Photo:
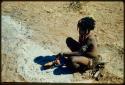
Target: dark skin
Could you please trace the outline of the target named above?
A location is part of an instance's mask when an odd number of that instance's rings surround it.
[[[91,36],[87,36],[90,34],[90,31],[84,32],[85,31],[80,31],[79,29],[79,36],[81,39],[83,35],[84,38],[90,37],[93,49],[92,47],[92,51],[87,53],[89,55],[92,57],[96,57],[94,56],[93,55],[96,50],[96,45],[94,40]],[[75,52],[64,52],[63,54],[66,56],[81,56],[83,55],[79,52],[77,51]]]
[[[88,43],[90,47],[88,52],[87,50],[84,56],[80,51],[80,49],[76,51],[70,52],[64,52],[63,54],[64,56],[69,58],[70,57],[71,57],[71,61],[76,65],[79,64],[83,64],[87,66],[90,65],[90,67],[92,63],[91,58],[96,58],[97,54],[96,49],[96,45],[94,40],[90,34],[90,30],[80,30],[79,28],[79,42],[77,42],[81,44],[85,41],[87,45]],[[86,40],[87,39],[89,40]]]
[[[61,61],[60,61],[62,58],[66,60],[65,65],[70,66],[76,69],[81,70],[85,67],[86,69],[86,67],[90,68],[90,69],[94,67],[94,66],[98,61],[98,57],[100,56],[97,56],[96,45],[95,41],[90,32],[92,31],[90,30],[94,30],[95,26],[95,20],[91,17],[85,17],[79,20],[77,25],[77,29],[79,33],[79,41],[77,41],[70,37],[67,37],[66,42],[67,46],[71,51],[72,52],[68,52],[60,53],[56,55],[56,60],[52,63],[57,64],[61,64]],[[50,66],[52,64],[46,64]]]

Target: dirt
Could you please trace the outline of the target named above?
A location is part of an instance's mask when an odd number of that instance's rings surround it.
[[[5,82],[62,82],[71,83],[69,82],[90,83],[123,83],[124,63],[123,59],[124,49],[123,39],[124,34],[124,30],[123,26],[124,20],[123,18],[124,14],[123,2],[100,2],[96,1],[96,2],[91,1],[77,2],[70,1],[64,2],[53,1],[43,2],[45,1],[37,2],[25,2],[21,1],[19,2],[2,2],[2,60],[2,81]],[[87,16],[92,16],[96,21],[96,25],[95,29],[92,33],[96,40],[98,48],[98,54],[102,56],[102,60],[108,62],[104,71],[104,76],[100,81],[96,81],[90,77],[90,70],[83,74],[77,73],[70,74],[54,75],[53,72],[56,68],[43,71],[40,70],[41,65],[34,62],[34,59],[39,56],[53,55],[62,52],[68,52],[70,51],[66,45],[65,41],[67,37],[71,37],[78,40],[78,36],[77,25],[78,20]]]

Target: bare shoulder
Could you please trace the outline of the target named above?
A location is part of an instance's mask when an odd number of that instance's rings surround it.
[[[97,51],[97,45],[95,37],[96,36],[90,35],[88,41],[89,46],[91,46],[92,50],[92,52],[96,53]]]
[[[97,42],[95,41],[95,37],[93,35],[89,35],[89,41],[93,43]]]
[[[95,47],[94,48],[95,50],[97,48],[97,44],[94,36],[92,35],[90,35],[88,39],[88,44]]]

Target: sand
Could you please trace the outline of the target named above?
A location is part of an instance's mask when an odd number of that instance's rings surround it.
[[[76,83],[86,83],[84,82],[93,83],[123,83],[123,71],[124,67],[123,56],[124,52],[123,41],[123,34],[124,36],[123,29],[124,31],[123,25],[124,21],[123,20],[123,2],[94,2],[90,1],[82,2],[56,2],[51,1],[47,2],[2,2],[2,60],[2,81],[5,82],[53,82],[68,83],[72,82]],[[102,60],[109,62],[106,66],[103,79],[99,81],[96,81],[89,76],[89,71],[83,74],[78,73],[66,74],[56,75],[53,73],[56,68],[41,71],[41,65],[34,62],[34,59],[40,56],[48,56],[54,55],[60,52],[64,52],[71,51],[67,47],[65,41],[67,37],[72,37],[78,41],[78,37],[77,24],[78,20],[85,16],[89,16],[93,17],[96,21],[96,28],[92,33],[96,40],[98,48],[98,53],[102,56]]]

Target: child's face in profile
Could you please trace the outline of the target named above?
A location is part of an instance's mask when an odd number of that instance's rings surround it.
[[[89,34],[91,32],[88,30],[83,30],[79,29],[79,34],[85,36]]]

